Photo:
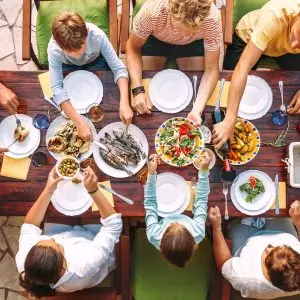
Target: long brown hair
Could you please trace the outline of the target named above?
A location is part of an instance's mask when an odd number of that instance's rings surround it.
[[[160,249],[164,256],[170,263],[182,268],[184,267],[187,262],[192,256],[194,252],[196,244],[195,240],[192,235],[185,226],[173,223],[166,229],[161,240]]]
[[[31,294],[36,297],[41,298],[39,297],[49,296],[54,294],[54,290],[50,286],[50,284],[55,284],[60,278],[64,263],[64,257],[62,253],[55,250],[54,248],[42,245],[37,244],[31,248],[26,258],[24,267],[25,271],[20,274],[19,278],[21,286]]]
[[[289,292],[300,290],[300,254],[288,246],[284,245],[285,246],[275,247],[273,248],[268,255],[265,260],[265,264],[271,281],[273,285],[280,289],[284,291]]]

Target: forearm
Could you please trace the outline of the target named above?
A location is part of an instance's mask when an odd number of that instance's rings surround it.
[[[118,80],[117,84],[120,91],[120,105],[129,105],[129,101],[128,86],[128,79],[123,77]]]
[[[46,187],[41,194],[29,211],[27,214],[25,218],[24,223],[32,224],[39,227],[41,224],[43,220],[49,204],[51,198],[52,192]]]
[[[203,75],[201,79],[200,85],[198,91],[196,101],[193,107],[193,109],[196,113],[201,114],[205,107],[208,100],[216,86],[219,76],[219,71],[217,67],[210,70],[206,70]]]
[[[93,200],[97,206],[99,210],[100,216],[104,219],[116,213],[115,209],[113,208],[106,198],[101,192],[98,188],[98,191],[91,195]]]
[[[300,224],[294,224],[298,235],[299,241],[300,239]]]
[[[216,264],[219,269],[221,269],[224,263],[232,257],[229,247],[228,247],[223,234],[222,231],[221,227],[219,228],[213,229],[213,245],[214,253]]]
[[[228,102],[225,119],[229,121],[231,123],[235,123],[237,116],[240,103],[242,97],[244,92],[247,80],[248,73],[248,69],[243,68],[240,63],[239,63],[235,70],[234,70],[231,82],[231,84],[228,97]]]
[[[141,48],[134,48],[130,45],[130,41],[126,48],[126,60],[127,66],[129,73],[131,82],[132,88],[143,85],[142,84],[142,72],[143,66],[141,52]]]
[[[82,118],[81,117],[76,111],[73,107],[69,99],[68,101],[66,101],[61,104],[61,108],[64,112],[74,123],[74,124],[78,124],[78,123],[82,122]]]

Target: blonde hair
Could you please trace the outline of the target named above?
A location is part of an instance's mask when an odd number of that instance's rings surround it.
[[[52,32],[54,39],[57,43],[63,50],[70,51],[76,51],[80,49],[84,43],[88,34],[88,31],[84,20],[78,13],[66,11],[63,11],[54,18],[52,25]]]
[[[204,20],[209,14],[210,8],[213,0],[169,0],[168,7],[169,5],[169,12],[175,21],[177,21],[181,23],[185,26],[189,28],[194,28],[199,27]]]

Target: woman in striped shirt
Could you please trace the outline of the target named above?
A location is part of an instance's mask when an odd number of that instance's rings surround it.
[[[200,125],[201,121],[200,116],[216,84],[219,77],[219,62],[220,48],[222,44],[222,31],[220,15],[212,0],[147,0],[133,20],[133,29],[126,46],[126,60],[133,88],[142,87],[142,72],[143,68],[148,70],[155,69],[163,69],[167,58],[176,59],[179,68],[183,70],[196,70],[202,68],[203,61],[200,57],[204,55],[204,59],[205,71],[202,77],[196,101],[192,110],[187,117]],[[135,109],[141,114],[147,113],[150,114],[150,102],[143,89],[139,88],[135,94]]]

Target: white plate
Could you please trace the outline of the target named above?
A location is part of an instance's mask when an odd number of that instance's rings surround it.
[[[184,179],[180,176],[176,174],[172,173],[163,173],[157,176],[156,190],[157,196],[158,211],[162,212],[169,213],[176,211],[180,208],[185,201],[186,197],[186,183]]]
[[[62,180],[58,185],[56,190],[52,196],[51,201],[54,207],[60,212],[65,215],[73,216],[75,215],[79,215],[83,213],[89,209],[92,204],[93,200],[87,192],[83,184],[83,183],[78,184],[74,184],[71,180]]]
[[[179,200],[171,201],[177,197],[175,194],[174,198],[172,198],[168,195],[167,194],[168,199],[167,201],[160,198],[166,196],[166,194],[162,192],[159,192],[157,187],[157,199],[158,207],[157,212],[159,216],[163,217],[167,217],[169,216],[183,213],[188,206],[190,201],[190,190],[188,185],[184,179],[179,175],[172,173],[165,172],[167,173],[158,174],[157,182],[159,181],[159,177],[169,176],[171,175],[173,181],[176,176],[180,180],[181,184],[180,193],[182,193],[181,199],[181,203],[178,207],[178,201]],[[160,208],[162,202],[165,207],[167,202],[171,203],[168,211],[161,211]],[[175,202],[178,208],[174,210],[173,211]],[[178,192],[180,188],[176,188],[176,192]],[[183,195],[184,192],[184,197]]]
[[[274,202],[275,198],[275,188],[274,183],[270,177],[270,176],[263,172],[256,170],[249,170],[240,174],[238,179],[231,187],[230,193],[232,202],[238,210],[247,215],[253,216],[262,214],[269,210],[272,206]],[[262,180],[264,184],[265,188],[265,193],[258,196],[254,199],[252,203],[248,203],[245,201],[247,193],[238,191],[237,187],[238,187],[247,181],[250,176],[256,177]]]
[[[146,154],[146,158],[140,161],[137,166],[133,167],[129,167],[128,169],[135,174],[142,169],[147,160],[148,155],[149,151],[149,147],[147,139],[145,135],[136,125],[130,124],[128,128],[128,133],[130,133],[134,136],[136,140],[141,142],[143,149]],[[116,169],[109,165],[105,162],[100,154],[98,145],[93,145],[93,155],[96,162],[101,171],[110,176],[116,178],[125,178],[130,176],[126,172],[122,170]],[[108,125],[101,129],[96,138],[97,141],[104,137],[106,131],[110,134],[115,130],[125,130],[125,125],[121,122],[115,122]]]
[[[265,80],[259,77],[252,75],[248,75],[247,82],[244,93],[242,97],[241,102],[239,107],[238,116],[248,120],[252,120],[260,118],[268,112],[272,105],[273,100],[273,96],[271,88]]]
[[[193,90],[192,85],[189,79],[185,74],[180,71],[176,70],[165,70],[156,74],[150,82],[149,91],[149,95],[152,102],[155,107],[159,110],[166,113],[176,113],[181,111],[186,108],[189,104],[193,96]],[[179,80],[179,84],[171,83],[169,78],[181,78],[174,81],[178,82]],[[161,100],[160,94],[166,95],[167,101]],[[173,95],[177,95],[175,101],[171,102],[172,98],[176,96]],[[168,87],[172,84],[172,90]],[[165,82],[168,82],[166,86]],[[172,104],[165,104],[170,103]]]
[[[48,146],[49,140],[54,136],[57,131],[63,129],[65,126],[70,120],[71,119],[67,119],[62,116],[58,116],[50,125],[47,131],[46,136],[46,142],[47,148],[52,157],[56,159],[57,160],[62,157],[60,153],[55,153],[51,151],[49,151]],[[92,144],[91,144],[88,151],[87,152],[82,154],[77,158],[80,162],[85,159],[91,156],[92,152],[93,154]],[[87,118],[83,116],[81,116],[86,123],[88,124],[92,131],[93,137],[95,138],[97,134],[94,124]]]
[[[66,91],[75,110],[82,114],[86,113],[86,109],[92,104],[97,104],[101,103],[103,96],[103,86],[100,80],[96,75],[91,72],[80,70],[71,73],[64,78],[64,88]]]
[[[8,149],[11,151],[4,153],[8,156],[14,158],[22,158],[27,157],[35,151],[39,145],[40,141],[40,131],[33,126],[33,121],[31,117],[21,114],[16,115],[20,120],[22,125],[26,126],[29,130],[29,134],[24,142],[17,142]],[[15,116],[9,116],[2,121],[0,125],[0,143],[1,147],[6,147],[10,145],[14,140],[14,130],[17,128]]]

